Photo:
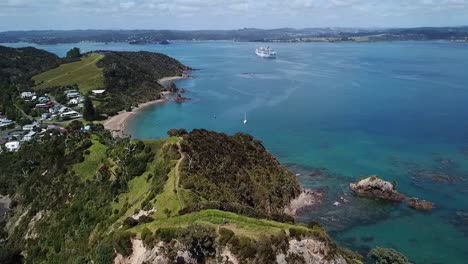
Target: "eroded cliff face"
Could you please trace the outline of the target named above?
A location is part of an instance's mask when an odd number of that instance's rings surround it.
[[[145,247],[144,243],[139,239],[132,239],[132,245],[133,251],[130,256],[124,257],[119,254],[114,260],[114,264],[144,264],[148,263],[155,264],[178,263],[197,264],[197,260],[188,250],[186,246],[176,241],[169,243],[159,242],[154,247],[150,248]],[[308,238],[299,240],[295,239],[289,240],[289,246],[286,251],[279,250],[276,253],[276,259],[275,263],[281,264],[298,263],[323,264],[347,264],[346,260],[341,255],[332,253],[330,248],[323,242],[313,239]],[[243,263],[261,263],[254,259],[242,260],[232,252],[228,246],[218,246],[216,249],[216,256],[208,258],[203,263],[215,264],[228,263],[236,264]]]

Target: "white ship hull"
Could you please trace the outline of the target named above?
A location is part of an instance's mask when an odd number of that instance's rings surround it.
[[[255,52],[257,56],[264,58],[276,58],[276,52],[268,48],[266,48],[260,47],[262,48],[257,48]]]
[[[277,56],[273,54],[268,54],[257,52],[256,51],[256,55],[263,58],[274,58]]]

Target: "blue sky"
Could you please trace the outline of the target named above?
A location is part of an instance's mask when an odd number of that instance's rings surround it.
[[[290,27],[298,28],[315,27],[400,27],[433,26],[468,25],[468,0],[224,0],[96,0],[0,0],[0,31],[13,30],[46,29],[206,29],[232,29],[248,27],[267,28]]]

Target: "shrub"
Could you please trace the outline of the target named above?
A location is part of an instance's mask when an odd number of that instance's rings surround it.
[[[141,233],[141,238],[144,242],[148,239],[151,238],[152,234],[152,232],[146,227],[144,228],[143,229]]]
[[[123,232],[117,232],[113,237],[113,245],[116,251],[124,256],[128,256],[132,254],[133,249],[132,248],[132,244],[131,239],[133,235],[133,234],[127,231]]]
[[[183,129],[177,129],[173,128],[175,129],[169,129],[171,130],[167,131],[167,134],[172,137],[175,136],[182,136],[188,134],[187,130]]]
[[[219,241],[220,245],[226,245],[234,235],[234,232],[232,230],[225,228],[219,228],[219,235],[220,233]]]
[[[96,264],[106,264],[113,263],[114,256],[114,252],[112,247],[109,243],[105,242],[101,242],[97,245],[96,250],[96,259],[95,257]]]
[[[155,235],[157,238],[164,242],[169,243],[172,239],[176,238],[177,229],[175,228],[160,228],[156,230]]]
[[[290,237],[297,238],[295,239],[300,240],[305,236],[307,236],[307,231],[304,230],[296,227],[293,227],[289,228],[289,233]]]
[[[135,226],[139,224],[139,222],[135,219],[131,217],[129,217],[124,220],[124,225],[127,226],[128,229],[130,226],[130,228]]]
[[[393,249],[389,248],[382,248],[378,247],[371,250],[368,255],[374,262],[375,260],[375,264],[385,264],[389,263],[396,264],[411,264],[408,259],[407,257]]]

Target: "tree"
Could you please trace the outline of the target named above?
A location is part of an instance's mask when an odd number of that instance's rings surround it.
[[[67,52],[66,57],[69,58],[77,58],[81,57],[81,52],[79,48],[75,47],[73,48]]]
[[[89,96],[86,96],[85,98],[84,105],[83,116],[85,120],[89,121],[93,121],[96,117],[96,112],[91,99]]]

